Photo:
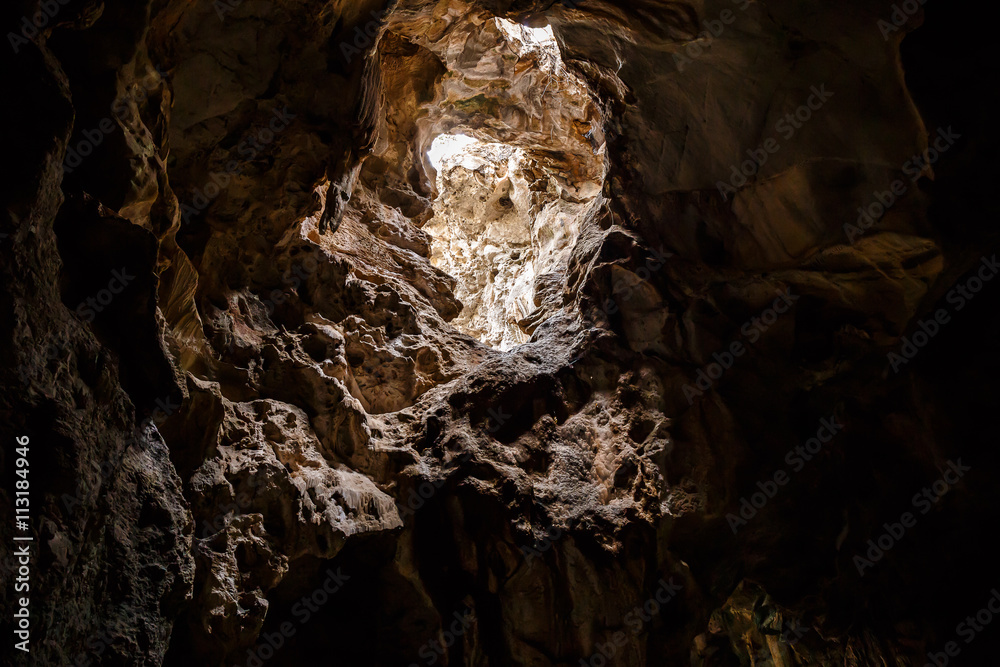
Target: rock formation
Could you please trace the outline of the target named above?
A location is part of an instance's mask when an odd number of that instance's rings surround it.
[[[988,604],[1000,584],[989,537],[998,513],[991,414],[997,403],[996,206],[991,197],[995,65],[983,21],[946,4],[764,1],[342,0],[18,0],[3,10],[6,174],[0,183],[0,408],[2,541],[30,536],[30,652],[4,650],[5,665],[575,665],[921,665],[931,659],[990,665],[999,648]],[[9,642],[18,626],[17,560],[9,554],[0,568],[0,623]],[[31,469],[27,530],[15,525],[16,470]],[[464,137],[439,162],[431,158],[442,137]],[[14,444],[29,437],[27,464]]]

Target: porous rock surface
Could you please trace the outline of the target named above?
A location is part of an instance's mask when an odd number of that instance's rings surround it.
[[[463,303],[463,309],[450,325],[499,350],[507,350],[527,341],[540,315],[536,312],[546,299],[556,297],[584,220],[601,204],[599,180],[573,188],[525,155],[523,150],[502,144],[474,144],[456,155],[445,157],[436,184],[440,194],[434,201],[434,215],[422,229],[432,236],[430,264],[456,278],[455,296]]]
[[[10,664],[233,665],[267,657],[269,664],[564,666],[608,661],[619,665],[916,665],[951,639],[956,621],[981,608],[995,584],[994,558],[979,534],[997,522],[996,454],[980,428],[995,408],[998,320],[994,285],[955,308],[952,291],[994,253],[996,204],[984,184],[997,127],[986,115],[996,73],[978,39],[955,27],[951,8],[931,6],[887,32],[887,3],[707,2],[427,2],[108,0],[66,4],[38,35],[1,55],[10,104],[3,125],[12,173],[2,180],[0,468],[12,469],[14,436],[31,435],[33,561],[31,658],[4,652]],[[879,561],[859,572],[855,558],[959,457],[972,469]],[[435,137],[448,132],[507,146],[520,163],[450,164],[438,175],[426,157]],[[900,366],[887,360],[941,307],[952,316],[919,355]],[[899,178],[906,192],[864,233],[845,226]],[[960,137],[911,180],[912,159],[951,126]],[[554,30],[560,61],[499,19]],[[797,451],[825,421],[837,424],[835,437],[807,459]],[[985,635],[962,651],[971,664],[988,664],[997,648]],[[116,271],[133,277],[91,314],[81,305],[107,290]],[[760,507],[745,508],[778,471],[792,478]],[[25,0],[2,10],[12,31],[41,4]],[[3,485],[3,517],[13,516],[13,486]],[[12,597],[3,597],[1,625],[9,638]],[[0,584],[10,592],[14,573],[5,559]]]

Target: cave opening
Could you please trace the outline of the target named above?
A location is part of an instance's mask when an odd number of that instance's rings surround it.
[[[476,35],[477,47],[473,52],[466,43],[460,56],[450,49],[442,59],[447,70],[442,79],[442,89],[427,112],[433,123],[424,125],[425,168],[433,195],[433,214],[421,227],[430,237],[431,264],[456,280],[454,291],[463,308],[451,325],[496,350],[506,351],[528,341],[546,301],[552,302],[562,287],[570,254],[590,213],[599,202],[605,170],[602,120],[585,82],[565,67],[552,26],[529,27],[496,16]]]

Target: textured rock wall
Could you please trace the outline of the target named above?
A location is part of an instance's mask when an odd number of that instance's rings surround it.
[[[455,296],[463,303],[463,309],[450,325],[497,349],[507,350],[527,341],[539,316],[535,313],[546,299],[556,296],[564,281],[571,252],[580,232],[583,220],[603,202],[598,196],[602,183],[595,182],[571,188],[518,148],[506,145],[477,143],[454,155],[445,157],[436,183],[439,195],[434,202],[434,216],[422,227],[431,237],[431,264],[456,278]]]
[[[59,35],[4,50],[4,82],[12,96],[3,122],[4,144],[12,153],[3,187],[2,294],[2,450],[4,526],[3,601],[4,661],[13,664],[69,664],[101,656],[104,664],[161,664],[177,617],[190,597],[195,572],[192,516],[167,445],[150,421],[179,398],[177,375],[160,334],[164,324],[157,300],[165,295],[156,268],[171,261],[169,244],[159,242],[164,217],[155,193],[166,178],[156,139],[161,138],[170,95],[157,74],[148,75],[144,43],[148,6],[107,8],[96,22],[91,7],[61,6]],[[31,621],[31,655],[13,649],[14,578],[13,541],[15,436],[29,436],[32,561],[29,590]],[[4,10],[18,19],[39,9],[30,2]],[[85,133],[101,137],[100,146],[79,149]],[[80,160],[68,160],[72,148]]]
[[[12,438],[28,433],[32,443],[32,656],[3,653],[9,664],[196,664],[519,665],[821,665],[918,664],[956,638],[956,623],[983,607],[997,581],[987,533],[996,522],[995,456],[985,427],[996,402],[996,286],[971,283],[996,250],[990,166],[998,135],[989,113],[995,69],[981,25],[954,8],[932,4],[887,32],[893,7],[866,0],[839,5],[787,2],[423,2],[105,2],[67,2],[43,29],[3,51],[8,176],[2,179],[0,465],[10,479]],[[462,133],[522,150],[538,181],[515,205],[536,254],[553,227],[542,202],[582,208],[549,264],[533,266],[530,311],[515,324],[526,343],[503,352],[463,332],[462,266],[437,263],[436,197],[474,173],[461,167],[437,175],[425,154],[441,133]],[[563,63],[516,44],[497,17],[553,29]],[[883,557],[859,570],[856,559],[909,509],[918,519]],[[911,500],[959,459],[971,469],[924,513]],[[858,230],[858,207],[869,207],[899,180],[904,191],[878,221]],[[967,664],[990,664],[997,643],[987,628],[960,651]],[[950,128],[959,135],[926,170],[911,160]],[[906,349],[942,308],[950,318],[914,357]],[[2,11],[12,32],[42,4],[18,1]],[[443,226],[472,222],[489,207],[475,205]],[[13,599],[4,595],[0,625],[10,638]],[[0,508],[12,517],[13,486],[5,480]],[[516,299],[530,290],[508,263]],[[0,584],[10,592],[14,572],[5,558]]]

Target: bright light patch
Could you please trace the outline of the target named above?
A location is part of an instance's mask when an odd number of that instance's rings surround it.
[[[519,58],[531,52],[539,52],[543,54],[538,63],[539,68],[544,71],[551,70],[560,71],[562,63],[557,42],[551,25],[537,28],[528,27],[503,18],[496,18],[497,25],[506,36],[509,44],[517,48]]]
[[[528,342],[539,321],[559,307],[560,281],[568,271],[572,251],[583,225],[600,203],[601,184],[563,175],[558,161],[550,168],[544,135],[524,130],[525,140],[502,144],[496,135],[507,137],[493,122],[484,127],[471,124],[450,126],[454,133],[434,136],[424,159],[436,173],[433,215],[420,226],[429,237],[430,265],[454,278],[453,295],[462,303],[462,311],[449,322],[454,329],[502,352]],[[502,71],[509,77],[529,76],[531,91],[523,102],[530,118],[547,117],[547,107],[558,107],[557,92],[574,110],[570,117],[582,116],[577,99],[585,89],[564,66],[552,26],[534,28],[496,17],[493,25],[486,26],[492,39],[499,37]],[[495,74],[497,65],[492,52],[468,76],[467,85],[482,89],[485,74]],[[599,157],[590,162],[589,147],[583,143],[580,157],[589,173],[600,171]],[[498,91],[488,93],[497,99],[515,98],[522,93]],[[557,145],[569,145],[575,138],[571,135]],[[462,129],[483,138],[459,134]]]
[[[551,25],[538,28],[532,28],[514,22],[504,18],[497,18],[496,20],[499,26],[508,37],[509,40],[517,41],[529,46],[555,48],[556,42]]]
[[[443,163],[446,159],[464,152],[466,148],[474,144],[479,143],[477,139],[463,134],[442,134],[435,138],[428,153],[428,158],[435,170],[440,171]]]
[[[551,25],[538,28],[534,28],[521,26],[521,32],[524,42],[542,45],[547,44],[555,45],[556,41],[552,27]]]

